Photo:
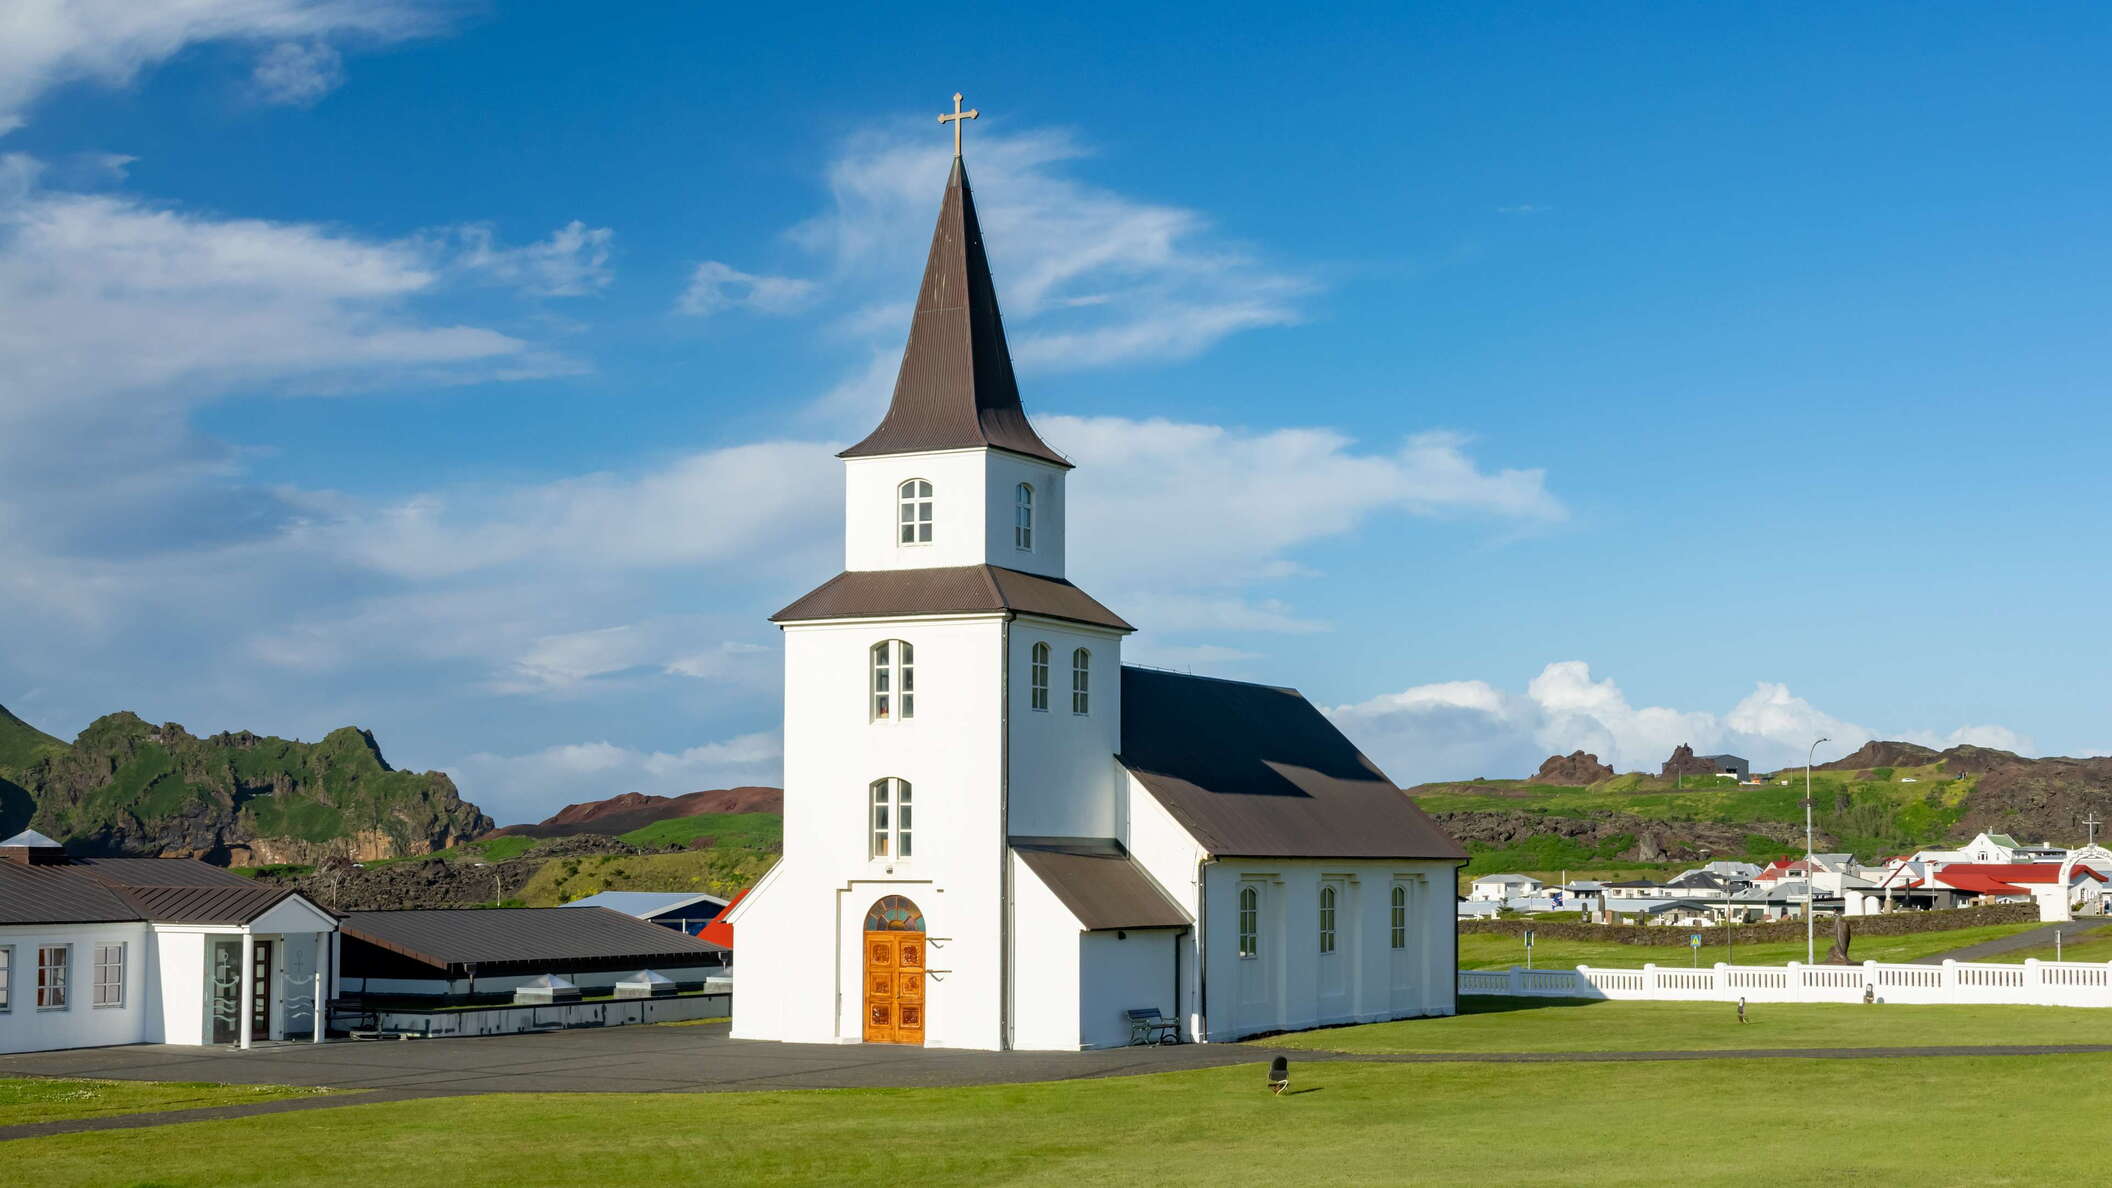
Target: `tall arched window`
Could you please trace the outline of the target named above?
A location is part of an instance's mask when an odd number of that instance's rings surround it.
[[[912,789],[909,782],[891,777],[873,781],[870,786],[870,856],[874,858],[909,858],[912,854]]]
[[[1074,714],[1083,715],[1089,713],[1090,680],[1090,654],[1088,650],[1080,648],[1073,651],[1072,660],[1072,710]]]
[[[1030,670],[1030,709],[1038,711],[1047,711],[1049,707],[1051,650],[1047,642],[1036,642],[1031,649]]]
[[[1336,917],[1337,893],[1334,887],[1329,886],[1321,888],[1319,900],[1319,953],[1330,954],[1336,952]]]
[[[1391,890],[1390,913],[1390,947],[1396,950],[1405,949],[1407,926],[1407,886],[1396,883]]]
[[[933,486],[928,480],[913,479],[903,482],[898,488],[898,543],[904,545],[932,543],[933,538]]]
[[[1245,886],[1239,890],[1237,917],[1238,953],[1241,957],[1255,957],[1258,952],[1258,889],[1252,886]]]
[[[913,718],[915,711],[914,662],[913,645],[901,640],[887,640],[873,645],[870,651],[870,715],[873,722]]]
[[[1030,551],[1034,548],[1034,491],[1031,485],[1022,482],[1016,487],[1015,508],[1015,547],[1021,550]]]

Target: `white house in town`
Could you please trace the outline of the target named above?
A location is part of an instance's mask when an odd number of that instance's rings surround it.
[[[844,452],[845,570],[774,616],[785,638],[784,857],[727,916],[740,937],[742,983],[732,1022],[735,1037],[791,1041],[903,1043],[978,1049],[1076,1049],[1128,1043],[1130,1009],[1177,1019],[1182,1038],[1216,1040],[1331,1023],[1450,1013],[1455,1009],[1454,898],[1463,851],[1296,691],[1122,666],[1127,622],[1064,578],[1070,461],[1042,441],[1021,406],[965,167],[954,158],[891,405],[878,428]]]
[[[258,884],[220,868],[185,859],[70,857],[61,845],[33,831],[0,842],[0,1053],[139,1043],[252,1045],[256,1041],[316,1037],[318,998],[326,1002],[334,988],[336,918],[295,893]]]
[[[1528,875],[1509,873],[1480,876],[1474,879],[1469,885],[1469,898],[1478,901],[1502,901],[1510,899],[1537,896],[1541,894],[1544,888],[1542,881]]]

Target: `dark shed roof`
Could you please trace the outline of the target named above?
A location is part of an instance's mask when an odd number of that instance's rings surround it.
[[[1337,857],[1462,859],[1466,853],[1296,690],[1126,667],[1122,671],[1122,763],[1211,854],[1262,857]]]
[[[594,960],[624,957],[646,966],[673,960],[694,963],[704,956],[726,951],[721,946],[605,908],[559,908],[430,909],[347,913],[340,927],[343,934],[434,967]]]
[[[1193,921],[1116,841],[1096,839],[1014,839],[1013,850],[1087,930],[1186,926]]]
[[[188,859],[104,858],[73,860],[61,865],[30,866],[0,861],[0,923],[70,923],[132,921],[191,924],[240,924],[249,922],[294,893],[289,889],[261,885],[226,870]]]
[[[260,885],[244,880],[241,886],[213,885],[193,885],[130,887],[122,889],[122,895],[138,904],[144,918],[157,923],[182,924],[247,924],[295,893],[291,889]]]
[[[73,858],[69,864],[92,878],[115,885],[150,887],[208,886],[256,888],[258,883],[226,869],[190,859],[160,858]]]
[[[962,161],[956,157],[947,184],[892,401],[881,423],[870,435],[838,455],[845,458],[983,446],[996,447],[1068,468],[1071,464],[1039,438],[1022,408],[970,187]]]
[[[771,617],[776,622],[871,616],[979,613],[1010,611],[1107,627],[1127,632],[1135,628],[1068,581],[987,565],[843,572]]]
[[[69,866],[34,866],[0,860],[0,924],[84,923],[142,921],[142,911],[109,886],[85,877]]]

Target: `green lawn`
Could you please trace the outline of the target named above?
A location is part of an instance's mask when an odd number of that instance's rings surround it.
[[[349,1177],[392,1185],[641,1183],[1190,1184],[1541,1183],[1571,1185],[1689,1185],[1770,1180],[1822,1162],[1829,1181],[1880,1181],[1908,1174],[1918,1184],[2041,1184],[2046,1170],[2028,1161],[1960,1158],[1972,1135],[2048,1135],[2112,1111],[2112,1056],[1939,1057],[1902,1065],[1865,1060],[1503,1065],[1293,1063],[1291,1094],[1267,1094],[1261,1064],[1129,1078],[970,1088],[738,1093],[698,1097],[608,1094],[490,1096],[358,1105],[265,1117],[19,1140],[5,1154],[39,1185],[340,1185]],[[1972,1085],[1971,1126],[1913,1092],[1871,1092],[1874,1084]],[[1736,1102],[1704,1131],[1636,1119],[1684,1115],[1729,1093]],[[1796,1091],[1741,1092],[1793,1077]],[[1592,1104],[1618,1101],[1625,1119]]]
[[[2112,962],[2112,925],[2096,925],[2081,921],[2070,931],[2065,932],[2059,954],[2059,960],[2083,962]],[[2050,943],[2043,946],[1992,956],[1985,959],[1994,962],[2021,963],[2030,957],[2049,962],[2056,959],[2056,947]]]
[[[1725,1003],[1546,1000],[1492,996],[1461,996],[1461,1015],[1308,1031],[1255,1041],[1258,1046],[1365,1054],[1423,1052],[1566,1052],[1861,1047],[1964,1046],[1991,1044],[2112,1044],[2112,1010],[2062,1007],[1821,1004],[1756,1004],[1748,1009],[1749,1024],[1737,1024],[1734,1006]]]
[[[0,1078],[0,1126],[144,1112],[242,1104],[323,1093],[329,1091],[299,1087],[234,1085],[182,1082],[148,1082],[31,1078]]]
[[[1683,946],[1640,946],[1598,941],[1576,941],[1542,938],[1535,945],[1532,964],[1536,968],[1573,968],[1579,964],[1636,969],[1645,963],[1688,966],[1695,964],[1695,951]],[[1905,962],[2039,927],[2034,923],[1984,926],[1890,937],[1854,937],[1848,950],[1855,961]],[[1742,965],[1777,965],[1806,959],[1805,941],[1746,944],[1733,940],[1728,948],[1722,942],[1722,929],[1706,929],[1698,963],[1706,967],[1720,961]],[[1458,937],[1461,969],[1503,968],[1525,964],[1525,953],[1520,937],[1472,932]],[[1831,929],[1822,926],[1816,936],[1817,955],[1822,961],[1831,943]]]

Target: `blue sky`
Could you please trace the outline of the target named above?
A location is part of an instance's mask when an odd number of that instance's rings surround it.
[[[254,0],[167,5],[20,0],[0,75],[0,702],[61,736],[118,707],[191,727],[313,736],[348,721],[371,727],[400,766],[442,767],[500,818],[539,817],[567,800],[776,778],[776,636],[763,618],[836,567],[835,447],[867,429],[884,402],[950,145],[933,118],[956,88],[983,111],[967,148],[1028,402],[1046,437],[1078,459],[1072,576],[1142,626],[1133,659],[1302,687],[1401,780],[1522,773],[1556,749],[1652,766],[1680,740],[1784,764],[1816,735],[1982,741],[2042,754],[2107,751],[2105,365],[2112,14],[2088,4],[2000,12],[1978,5],[1221,6],[1027,12],[858,6],[765,13],[641,3],[597,24],[572,5]]]

